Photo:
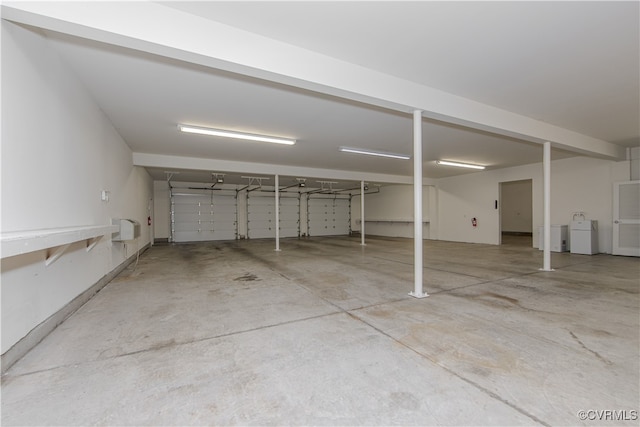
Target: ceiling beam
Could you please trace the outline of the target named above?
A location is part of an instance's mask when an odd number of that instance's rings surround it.
[[[62,5],[57,2],[3,2],[1,17],[17,22],[188,62],[319,92],[408,113],[417,109],[424,111],[423,115],[430,118],[537,143],[551,142],[554,146],[587,155],[617,160],[625,159],[626,151],[623,147],[550,124],[382,73],[190,14],[153,2],[66,2]],[[144,26],[139,20],[144,16]]]
[[[306,178],[331,179],[351,181],[366,181],[390,184],[412,184],[412,178],[408,176],[327,169],[291,166],[213,159],[176,156],[144,153],[133,153],[133,164],[137,166],[155,168],[161,168],[174,170],[178,169],[200,171],[209,171],[214,170],[229,173],[254,174],[261,175],[300,176]],[[423,185],[435,185],[435,180],[423,177]]]

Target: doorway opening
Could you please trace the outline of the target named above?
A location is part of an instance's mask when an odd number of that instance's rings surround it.
[[[533,246],[533,222],[532,179],[523,180],[504,182],[500,183],[500,242],[504,245]]]

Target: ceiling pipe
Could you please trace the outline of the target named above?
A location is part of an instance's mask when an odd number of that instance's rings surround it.
[[[366,195],[369,194],[375,194],[380,192],[380,186],[376,185],[375,188],[375,190],[365,190],[364,194]],[[354,195],[358,196],[360,195],[360,191],[355,192],[357,193],[349,193],[350,196],[354,196]],[[350,191],[359,190],[359,186],[358,188],[350,189],[348,190]],[[341,191],[347,191],[345,190],[338,190]]]
[[[356,190],[360,190],[361,188],[359,185],[358,187],[348,188],[350,189],[334,190],[337,192],[352,191]],[[366,191],[368,190],[368,186],[369,185],[365,184],[364,189]]]
[[[247,192],[248,193],[253,191],[260,190],[262,191],[262,186],[261,184],[256,187],[252,189],[248,189]]]
[[[298,187],[298,184],[294,184],[284,187],[279,188],[278,190],[281,191],[294,187]]]
[[[188,189],[201,190],[213,190],[216,184],[215,182],[209,187],[188,187]],[[217,190],[216,188],[215,190]]]
[[[194,190],[213,191],[222,191],[225,189],[219,188],[213,188],[213,186],[209,187],[186,187],[186,189]]]
[[[290,188],[295,187],[304,188],[305,186],[304,182],[299,178],[298,177],[299,182],[296,183],[288,186],[279,188],[279,191],[285,190]]]
[[[333,190],[321,188],[322,189],[309,190],[311,191],[304,192],[304,194],[313,194],[318,193],[327,194],[331,194],[337,190]]]
[[[341,194],[333,194],[334,197],[332,198],[337,199],[337,198],[346,199],[351,198],[351,195]],[[315,193],[315,194],[320,195],[326,194],[324,193]],[[309,198],[314,195],[314,194],[310,194],[312,195],[308,195]],[[326,195],[330,195],[332,194],[328,194]],[[329,199],[331,198],[326,198]],[[341,197],[338,197],[339,196]]]

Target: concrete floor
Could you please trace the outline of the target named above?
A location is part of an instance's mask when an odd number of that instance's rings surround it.
[[[639,406],[640,260],[625,257],[552,254],[553,272],[539,272],[543,254],[517,238],[506,239],[507,245],[498,246],[431,241],[425,242],[425,284],[430,297],[418,300],[406,295],[413,288],[412,240],[370,237],[363,248],[356,237],[282,240],[282,252],[275,252],[273,241],[245,241],[155,246],[142,255],[135,270],[127,269],[2,376],[2,426],[19,425],[636,425]],[[588,411],[586,422],[579,419],[579,410]]]

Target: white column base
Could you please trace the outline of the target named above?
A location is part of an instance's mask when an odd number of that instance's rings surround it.
[[[425,298],[429,296],[426,292],[420,293],[418,294],[413,291],[412,291],[407,294],[415,298],[422,299],[420,298]]]

